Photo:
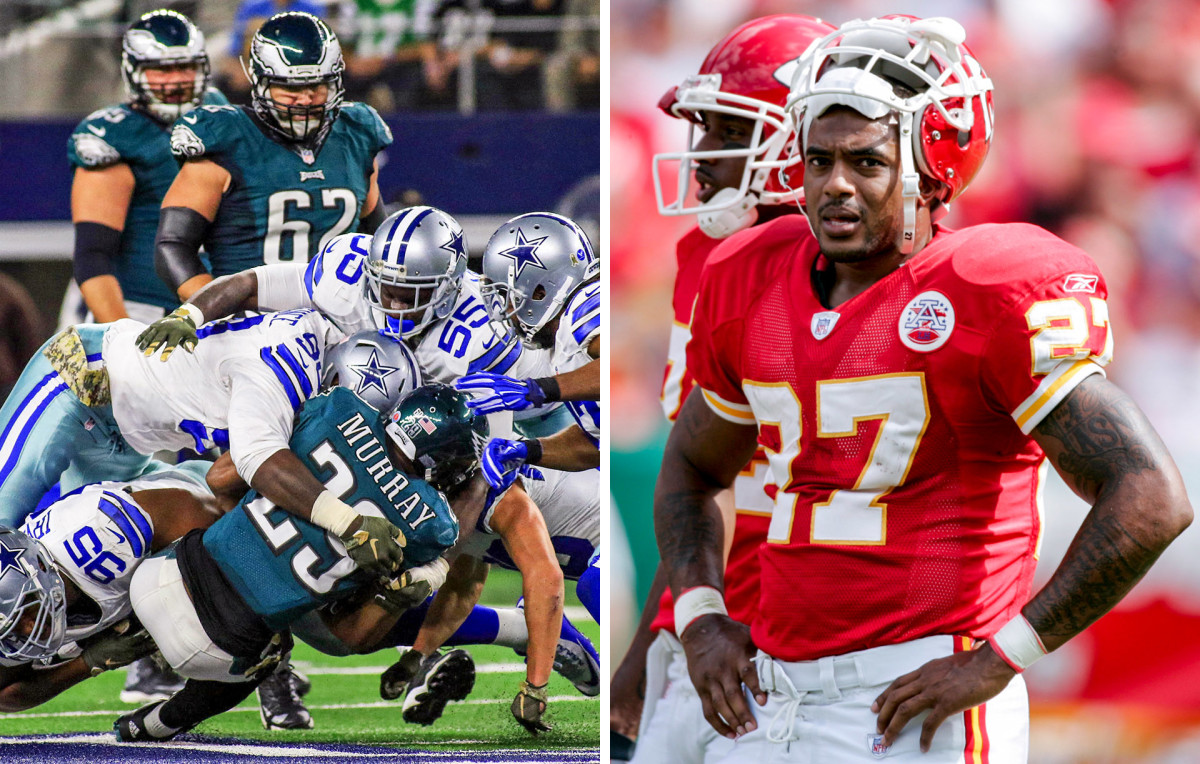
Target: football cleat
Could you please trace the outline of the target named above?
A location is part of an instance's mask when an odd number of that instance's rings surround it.
[[[555,671],[572,683],[581,694],[590,697],[598,697],[600,690],[600,667],[598,655],[590,640],[571,626],[568,634],[569,622],[564,620],[564,627],[557,645],[553,666]]]
[[[309,693],[312,687],[312,683],[309,677],[294,666],[289,664],[288,668],[293,684],[298,695],[302,698]]]
[[[260,717],[265,729],[313,729],[314,723],[310,713],[303,703],[297,690],[297,683],[288,667],[273,673],[260,683],[256,691],[260,705]]]
[[[166,664],[158,661],[155,656],[147,656],[129,665],[124,686],[119,696],[122,703],[143,704],[158,700],[165,700],[184,687],[185,680]]]
[[[114,723],[113,728],[116,739],[120,742],[161,742],[169,740],[186,731],[191,727],[180,729],[163,737],[158,737],[150,734],[146,728],[145,717],[154,709],[166,701],[159,700],[120,716]]]
[[[399,660],[391,666],[381,675],[380,686],[380,695],[385,700],[395,700],[402,697],[407,691],[410,683],[419,672],[424,658],[420,652],[410,648],[402,654]]]
[[[475,666],[467,650],[455,649],[445,653],[436,652],[425,659],[409,685],[409,691],[402,708],[402,715],[406,722],[429,726],[441,716],[448,702],[466,699],[473,688],[475,681]]]

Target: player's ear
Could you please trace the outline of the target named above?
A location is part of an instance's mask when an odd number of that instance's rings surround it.
[[[927,208],[931,207],[940,197],[944,189],[943,184],[923,174],[920,176],[919,191],[919,204]]]

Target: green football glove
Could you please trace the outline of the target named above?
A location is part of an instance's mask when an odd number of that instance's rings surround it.
[[[380,695],[385,700],[395,700],[401,697],[406,693],[409,684],[418,672],[425,657],[418,651],[411,648],[402,654],[399,660],[391,666],[381,675],[380,684]]]
[[[165,362],[177,347],[182,346],[190,353],[194,351],[197,343],[197,327],[192,313],[187,307],[181,306],[166,316],[153,322],[136,339],[137,346],[148,358],[157,350],[161,350],[160,360]]]
[[[127,619],[111,627],[83,650],[82,657],[92,676],[96,676],[106,671],[122,667],[153,653],[157,648],[148,632],[139,625],[135,628],[131,628],[131,622]]]
[[[536,686],[526,681],[522,681],[520,689],[511,705],[511,712],[518,723],[535,736],[540,732],[549,731],[553,728],[542,719],[547,709],[547,685]]]
[[[404,557],[403,548],[407,542],[402,530],[383,518],[363,515],[358,529],[353,531],[348,529],[342,537],[348,554],[360,568],[369,573],[384,578],[390,578],[401,567]]]
[[[440,556],[429,563],[405,571],[395,578],[380,581],[375,596],[376,603],[391,613],[402,613],[420,604],[445,582],[450,563]]]

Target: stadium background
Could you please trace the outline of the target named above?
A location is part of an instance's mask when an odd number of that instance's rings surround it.
[[[348,96],[366,100],[380,109],[396,140],[381,156],[380,189],[390,210],[422,202],[445,209],[463,223],[473,257],[479,257],[490,233],[508,217],[534,210],[555,210],[577,218],[599,247],[599,0],[534,0],[516,4],[503,0],[315,0],[338,33],[348,62]],[[169,6],[190,15],[205,33],[214,74],[234,103],[244,103],[244,76],[230,51],[244,28],[237,16],[239,0],[5,0],[0,3],[0,319],[0,393],[5,395],[28,357],[54,329],[71,275],[70,169],[66,155],[68,135],[84,115],[122,100],[119,38],[129,22],[148,10]],[[310,703],[318,727],[311,731],[266,734],[257,721],[254,701],[199,728],[220,737],[261,738],[272,743],[425,744],[434,751],[419,760],[464,760],[460,749],[510,749],[510,753],[477,753],[479,760],[594,761],[598,757],[599,700],[585,699],[557,675],[551,683],[553,733],[534,741],[509,718],[508,704],[524,672],[520,657],[498,647],[475,651],[481,675],[470,701],[453,705],[431,729],[403,724],[397,705],[378,702],[378,673],[395,659],[395,651],[336,661],[301,646],[296,657],[315,677]],[[115,699],[124,674],[119,672],[81,685],[28,714],[0,715],[0,760],[39,759],[105,761],[116,754],[87,737],[55,747],[20,745],[3,736],[111,729],[112,718],[128,708]],[[483,599],[498,606],[513,606],[520,593],[519,576],[495,571]],[[446,72],[442,88],[432,86],[413,57],[420,46],[431,46]],[[599,632],[568,587],[569,616],[598,644]],[[180,756],[232,761],[238,750],[180,751]],[[370,751],[345,747],[335,758],[385,760]],[[516,73],[504,70],[505,56],[530,62]],[[315,757],[320,752],[281,749],[273,755]]]
[[[801,12],[835,23],[893,12],[956,17],[968,30],[968,43],[995,82],[996,131],[990,157],[947,221],[950,226],[1022,220],[1040,224],[1084,248],[1099,262],[1108,282],[1117,349],[1109,376],[1132,395],[1151,418],[1182,470],[1195,503],[1200,495],[1200,166],[1200,5],[1182,0],[971,0],[810,2],[802,0],[611,0],[611,203],[612,427],[611,485],[631,557],[613,564],[613,663],[621,656],[658,561],[651,521],[651,495],[667,430],[658,401],[670,325],[675,242],[695,220],[657,216],[650,170],[653,152],[684,149],[687,125],[656,110],[661,94],[695,71],[710,47],[741,21],[767,13]],[[1200,762],[1200,531],[1195,526],[1183,534],[1117,609],[1028,672],[1033,720],[1031,762]],[[1046,527],[1037,585],[1056,567],[1087,509],[1056,478],[1046,491]],[[617,522],[609,542],[617,558]]]

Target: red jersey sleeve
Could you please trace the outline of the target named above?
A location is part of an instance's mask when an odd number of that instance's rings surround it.
[[[755,417],[741,387],[742,373],[741,356],[745,311],[738,309],[746,300],[746,282],[731,271],[731,260],[736,260],[737,249],[730,246],[736,240],[730,240],[717,249],[701,275],[699,291],[693,313],[691,337],[687,345],[687,367],[709,406],[719,416],[735,423],[754,425]]]
[[[1029,434],[1083,379],[1102,370],[1111,360],[1114,349],[1106,301],[1107,287],[1095,263],[1081,250],[1033,226],[1004,226],[1008,245],[1022,248],[1029,255],[1004,260],[1016,264],[1011,281],[1013,288],[988,339],[982,363],[981,382],[985,396],[1012,417],[1023,433]]]

